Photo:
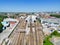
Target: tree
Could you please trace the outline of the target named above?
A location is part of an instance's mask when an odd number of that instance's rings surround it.
[[[14,14],[17,15],[19,15],[19,13]]]
[[[37,18],[40,23],[41,23],[41,19],[39,18]]]
[[[0,34],[3,30],[3,26],[1,22],[0,23]]]
[[[57,35],[58,33],[59,32],[55,31],[51,34],[53,35]]]
[[[59,34],[56,30],[52,33],[51,34],[51,35],[58,36],[60,37],[60,32]]]
[[[50,16],[58,18],[60,18],[60,14],[50,14]]]
[[[4,19],[0,18],[0,22],[4,21],[2,20]]]

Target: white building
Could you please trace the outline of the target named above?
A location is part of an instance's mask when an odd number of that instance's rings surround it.
[[[43,27],[43,31],[46,32],[44,33],[48,35],[49,34],[56,30],[59,32],[60,32],[60,28],[58,28],[60,25],[60,19],[56,18],[55,19],[49,18],[45,19],[47,18],[41,18],[41,23]]]
[[[9,21],[14,22],[18,21],[19,20],[11,18],[7,18],[2,21],[11,22]]]
[[[49,26],[56,27],[60,25],[60,19],[53,19],[49,18],[45,19],[46,18],[41,18],[41,23],[44,24],[48,25]]]
[[[2,21],[4,22],[1,22],[4,27],[2,28],[5,29],[7,28],[5,27],[9,27],[11,22],[12,24],[18,22],[18,20],[16,19],[11,18],[7,18]]]

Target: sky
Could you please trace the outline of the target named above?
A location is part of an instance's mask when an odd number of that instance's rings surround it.
[[[39,12],[48,11],[46,12],[55,11],[60,11],[60,0],[0,0],[0,12]]]

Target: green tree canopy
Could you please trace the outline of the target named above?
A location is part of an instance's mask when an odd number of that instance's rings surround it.
[[[0,32],[4,31],[2,30],[3,26],[1,22],[0,23]]]
[[[50,14],[50,16],[58,18],[60,18],[60,14]]]

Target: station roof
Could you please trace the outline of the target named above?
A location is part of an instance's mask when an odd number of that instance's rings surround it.
[[[9,18],[7,18],[2,21],[8,21],[6,22],[11,21],[17,21],[17,19]]]

